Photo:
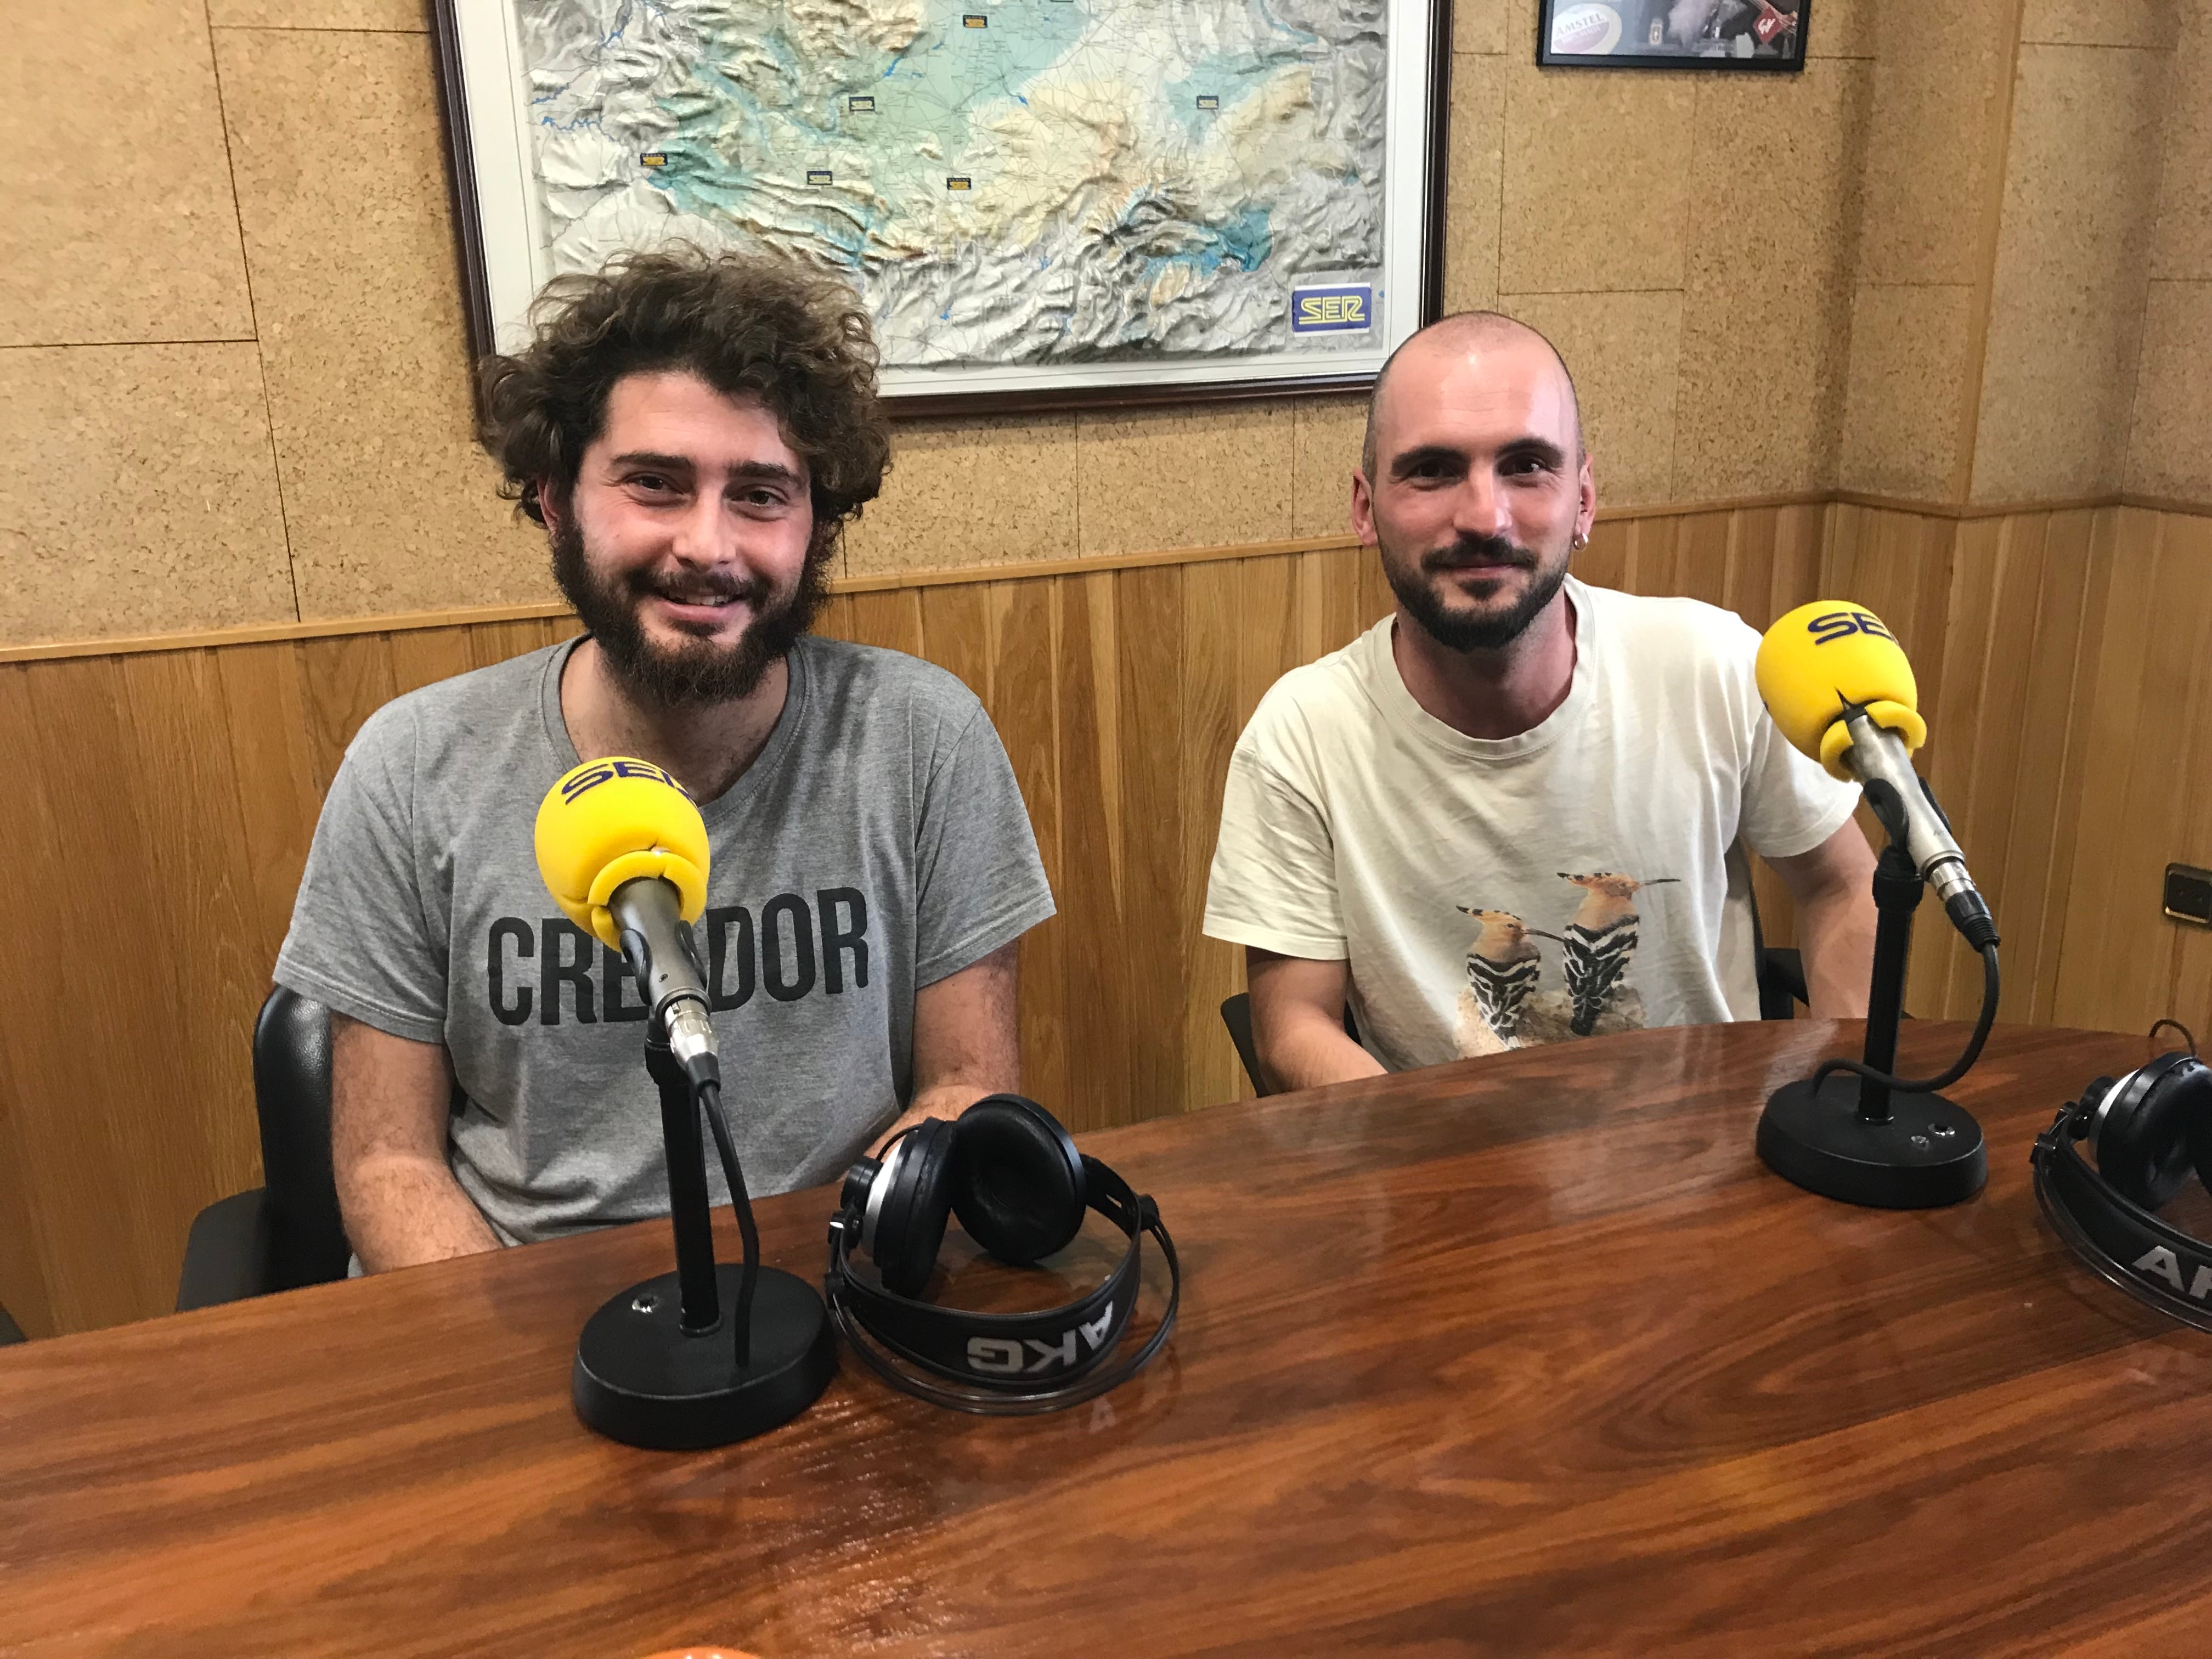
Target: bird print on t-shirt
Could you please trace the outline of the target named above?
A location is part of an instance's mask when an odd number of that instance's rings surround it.
[[[1590,1035],[1632,961],[1638,945],[1639,917],[1633,896],[1646,888],[1680,880],[1670,877],[1647,881],[1611,871],[1573,875],[1561,871],[1560,878],[1583,889],[1584,896],[1563,933],[1563,971],[1572,1012],[1570,1029],[1577,1036]]]
[[[1465,971],[1481,1018],[1499,1039],[1510,1041],[1517,1035],[1523,1003],[1538,981],[1541,973],[1541,953],[1531,937],[1559,940],[1559,936],[1528,927],[1520,917],[1508,911],[1456,907],[1479,924],[1477,934],[1468,947]]]

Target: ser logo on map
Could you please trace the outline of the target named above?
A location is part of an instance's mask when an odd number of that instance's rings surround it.
[[[1371,284],[1297,288],[1291,290],[1291,331],[1294,336],[1328,332],[1367,331],[1373,325],[1373,296]]]

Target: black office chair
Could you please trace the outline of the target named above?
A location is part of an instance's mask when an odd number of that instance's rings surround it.
[[[1761,1019],[1789,1019],[1794,1018],[1793,1003],[1808,1003],[1800,951],[1793,948],[1763,948],[1759,949],[1758,985]],[[1220,1015],[1256,1093],[1264,1096],[1272,1092],[1262,1080],[1253,1034],[1249,993],[1238,993],[1220,1004]],[[1345,1016],[1346,1032],[1358,1041],[1358,1032],[1348,1006]]]
[[[24,1333],[8,1313],[4,1306],[0,1306],[0,1347],[24,1342],[27,1339]]]
[[[1765,943],[1762,920],[1748,860],[1740,842],[1732,846],[1727,857],[1736,869],[1752,930],[1759,1016],[1762,1020],[1788,1020],[1795,1018],[1795,1005],[1809,1006],[1809,995],[1801,952],[1795,947],[1768,947]]]
[[[210,1204],[196,1217],[188,1238],[176,1303],[179,1312],[345,1277],[351,1253],[343,1229],[332,1174],[330,1121],[331,1051],[329,1010],[279,985],[268,994],[257,1020],[252,1040],[254,1083],[265,1185]]]
[[[1761,948],[1759,957],[1758,989],[1761,1020],[1784,1020],[1795,1018],[1795,1005],[1810,1005],[1800,951],[1789,947]]]

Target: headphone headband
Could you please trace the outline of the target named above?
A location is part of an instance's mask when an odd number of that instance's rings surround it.
[[[1128,1236],[1127,1249],[1105,1280],[1085,1296],[1054,1309],[1024,1313],[992,1313],[951,1309],[899,1294],[852,1273],[848,1250],[859,1235],[862,1217],[844,1207],[831,1219],[825,1298],[832,1318],[859,1355],[895,1385],[939,1404],[978,1413],[1018,1413],[1057,1409],[1114,1388],[1151,1360],[1173,1328],[1179,1303],[1180,1272],[1176,1249],[1151,1199],[1137,1194],[1111,1167],[1085,1153],[1086,1204]],[[1170,1273],[1170,1295],[1158,1328],[1126,1363],[1102,1373],[1098,1368],[1116,1347],[1132,1320],[1141,1273],[1141,1239],[1148,1231],[1158,1241]],[[863,1339],[862,1333],[921,1370],[969,1393],[899,1374]]]
[[[2118,1191],[2087,1163],[2077,1150],[2101,1102],[2086,1099],[2063,1106],[2050,1128],[2038,1137],[2031,1155],[2035,1193],[2041,1209],[2061,1237],[2098,1275],[2148,1304],[2197,1328],[2212,1331],[2212,1246],[2179,1231]]]

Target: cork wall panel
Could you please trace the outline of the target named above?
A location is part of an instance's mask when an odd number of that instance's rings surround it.
[[[222,343],[0,349],[0,643],[116,637],[289,620],[295,617],[258,362],[252,343]]]
[[[1538,69],[1530,52],[1528,61],[1506,60],[1502,235],[1498,287],[1502,295],[1678,289],[1683,282],[1689,156],[1693,135],[1694,82],[1688,76]]]
[[[1807,59],[1835,58],[1873,58],[1875,55],[1875,17],[1881,0],[1820,0],[1811,19],[1807,44]]]
[[[1875,8],[1876,75],[1871,123],[1864,157],[1866,214],[1859,276],[1862,283],[1966,284],[1979,280],[1984,234],[1980,215],[2002,163],[1996,103],[2008,90],[2017,0],[1956,0],[1942,6],[1888,5]]]
[[[881,495],[846,534],[846,570],[854,575],[1073,556],[1078,544],[1077,416],[1067,414],[988,418],[900,420],[893,425],[893,464]]]
[[[7,22],[7,96],[0,100],[0,179],[6,181],[8,208],[0,216],[0,346],[251,338],[252,325],[207,29],[199,0],[128,0],[124,3],[85,8],[9,7]]]
[[[2174,47],[2160,179],[2160,209],[2150,271],[2153,279],[2212,280],[2212,0],[2188,0],[2176,7],[2182,21]]]
[[[1291,534],[1300,537],[1350,533],[1352,475],[1360,465],[1368,401],[1364,398],[1300,399],[1293,408],[1293,514]]]
[[[2125,473],[2126,489],[2145,494],[2212,503],[2212,379],[2204,370],[2212,361],[2212,3],[2190,0],[2175,7],[2180,27],[2172,53],[2162,139],[2157,220],[2153,238]]]
[[[1856,290],[1851,327],[1849,379],[1838,478],[1842,488],[1924,500],[1944,499],[1964,444],[1960,399],[1973,321],[1975,291],[1970,285],[1896,286],[1861,284]]]
[[[2023,0],[2020,38],[2023,43],[2138,48],[2163,51],[2173,46],[2180,15],[2191,0]]]
[[[2212,280],[2152,282],[2148,289],[2125,477],[2129,490],[2150,495],[2212,502]]]
[[[1797,78],[1705,76],[1698,85],[1672,496],[1683,501],[1832,487],[1846,385],[1849,313],[1862,204],[1858,181],[1873,85],[1872,66],[1860,60],[1814,60]]]
[[[1500,57],[1455,53],[1452,68],[1442,307],[1444,312],[1495,308],[1498,289],[1504,155],[1504,90],[1510,62]]]
[[[1994,137],[2016,21],[2031,49],[2130,58],[2174,33],[2175,87],[2207,84],[2206,7],[2155,0],[1966,0],[1938,9],[1820,0],[1805,75],[1773,80],[1540,71],[1531,63],[1536,0],[1466,0],[1455,8],[1445,301],[1551,318],[1576,359],[1601,439],[1607,500],[1650,502],[1842,486],[1940,498],[1956,481],[1962,428],[1936,385],[1948,373],[1955,404],[1976,354],[1977,203],[1995,204]],[[333,617],[548,596],[541,538],[514,525],[475,450],[441,139],[422,0],[211,0],[209,7],[132,3],[63,27],[29,19],[16,36],[30,66],[0,124],[11,187],[34,209],[0,223],[0,337],[59,344],[94,313],[121,338],[258,338],[301,613]],[[1337,422],[1191,408],[1135,415],[922,423],[906,439],[909,464],[851,538],[848,568],[861,574],[1322,532],[1340,527],[1336,480],[1316,490],[1297,457]],[[2111,356],[2129,312],[2100,286],[2122,261],[2091,255],[2080,329],[2021,263],[2028,308],[1999,315],[1990,407],[2024,410],[2033,431],[1993,421],[1978,497],[2049,496],[2067,484],[2066,400],[2001,376],[2066,378],[2061,359]],[[2163,283],[2212,281],[2212,100],[2168,97],[2162,166],[2122,167],[2128,179],[2163,179],[2150,270]],[[2133,402],[2129,489],[2198,491],[2202,396],[2180,357],[2145,349]],[[2202,289],[2154,292],[2145,325],[2182,351],[2201,343]],[[19,565],[15,623],[81,608],[50,565]],[[2113,106],[2109,64],[2054,95],[2094,128]],[[156,615],[210,615],[204,593],[140,594]],[[114,112],[61,151],[51,137],[83,106]],[[182,562],[219,568],[239,556],[235,538]],[[2045,354],[2010,350],[2007,318]],[[35,218],[56,180],[62,219]]]
[[[2154,223],[2168,66],[2164,52],[2103,46],[2021,45],[2019,56],[1973,459],[1972,500],[1995,502],[2108,494],[2119,489],[2124,470]]]
[[[1607,294],[1509,295],[1504,308],[1546,334],[1559,349],[1574,376],[1601,507],[1668,501],[1674,480],[1678,373],[1683,297],[1679,290]]]
[[[1180,409],[1084,413],[1079,416],[1077,444],[1080,552],[1086,556],[1285,538],[1291,535],[1293,408],[1290,400],[1271,399],[1241,404],[1205,404]]]
[[[429,45],[424,35],[228,29],[216,32],[240,203],[254,288],[301,617],[315,619],[550,598],[542,534],[516,524],[472,438],[469,374]]]
[[[1452,48],[1455,55],[1507,53],[1517,48],[1521,41],[1534,40],[1535,15],[1528,0],[1455,0],[1452,11],[1453,30]]]
[[[428,32],[430,22],[429,0],[208,0],[209,21],[216,27],[230,27],[360,31]]]

